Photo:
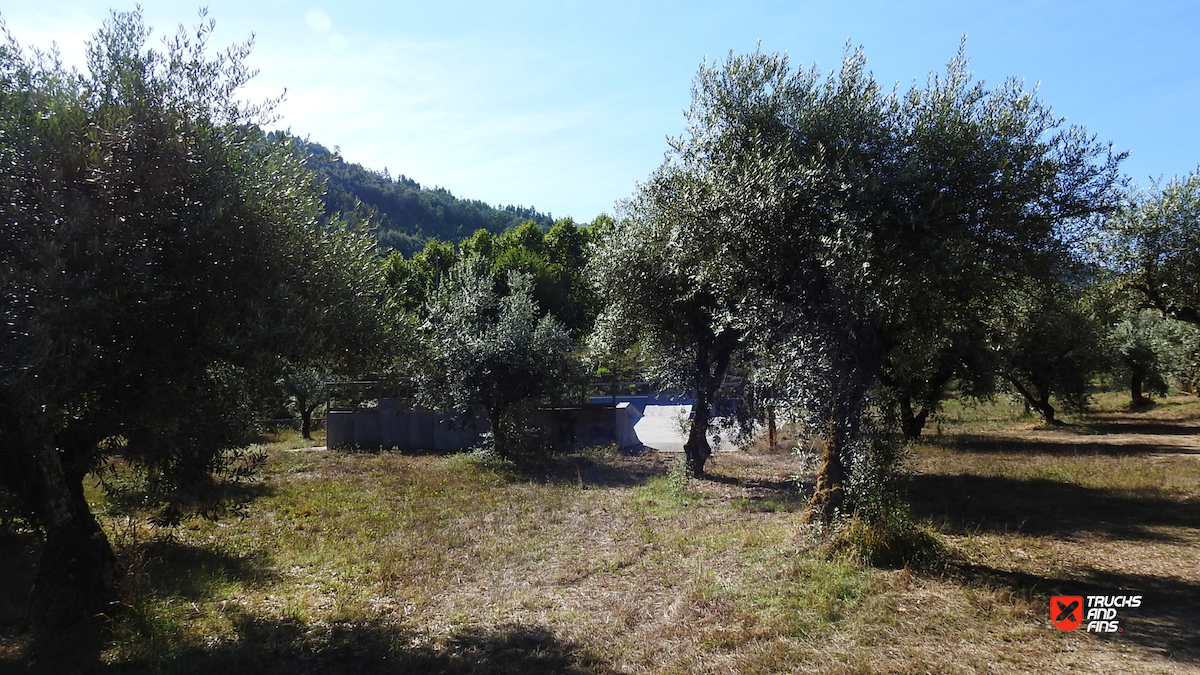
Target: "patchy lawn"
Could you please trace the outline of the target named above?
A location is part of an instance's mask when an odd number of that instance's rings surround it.
[[[601,450],[556,458],[536,471],[465,455],[347,454],[284,441],[267,447],[269,458],[246,519],[188,523],[167,540],[136,520],[105,517],[105,525],[126,566],[127,609],[103,640],[70,642],[38,654],[15,628],[34,562],[33,541],[17,535],[0,542],[0,672],[518,673],[845,673],[1200,672],[1200,400],[1180,396],[1139,414],[1123,411],[1114,399],[1069,426],[1043,430],[1000,405],[951,407],[913,450],[911,492],[914,516],[937,531],[953,554],[944,571],[877,570],[823,557],[818,534],[798,524],[804,501],[793,478],[802,463],[786,453],[719,453],[710,463],[713,480],[686,480],[669,454],[628,457]],[[1142,607],[1121,612],[1121,633],[1060,632],[1048,621],[1050,595],[1142,594]]]

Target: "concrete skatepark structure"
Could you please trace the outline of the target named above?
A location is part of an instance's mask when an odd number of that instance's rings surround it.
[[[478,445],[481,437],[489,428],[487,420],[479,417],[451,419],[437,411],[414,408],[397,399],[380,397],[373,406],[329,409],[327,416],[326,443],[328,447],[344,447],[355,446],[363,449],[396,448],[403,450],[458,450]]]
[[[547,408],[538,411],[538,421],[555,450],[564,451],[585,447],[614,445],[623,452],[636,452],[645,448],[663,451],[681,451],[686,438],[682,422],[690,417],[692,400],[676,396],[658,394],[642,396],[596,397],[584,405]],[[484,416],[451,419],[441,412],[413,407],[398,398],[378,398],[371,405],[348,408],[331,408],[327,415],[327,445],[331,447],[354,446],[365,449],[394,448],[401,450],[450,451],[467,449],[479,445],[483,435],[491,428]]]
[[[686,440],[695,398],[682,394],[667,392],[657,392],[644,395],[622,395],[590,397],[589,403],[607,402],[611,405],[620,405],[626,402],[635,433],[645,448],[666,452],[682,452]]]

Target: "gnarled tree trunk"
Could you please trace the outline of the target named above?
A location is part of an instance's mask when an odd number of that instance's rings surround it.
[[[693,416],[688,438],[684,446],[685,455],[690,475],[694,477],[700,477],[704,475],[704,466],[707,460],[711,457],[712,451],[707,439],[707,432],[711,419],[710,394],[702,390],[697,392],[697,396],[693,409]]]
[[[1142,370],[1138,368],[1133,368],[1130,378],[1130,386],[1131,404],[1136,407],[1146,405],[1147,399],[1143,393],[1144,374]]]
[[[1046,424],[1051,425],[1061,425],[1062,423],[1056,419],[1056,410],[1050,402],[1050,391],[1048,387],[1042,386],[1036,386],[1036,394],[1022,384],[1019,378],[1006,374],[1006,378],[1022,396],[1029,408],[1039,413]]]
[[[60,452],[47,441],[37,445],[34,458],[38,496],[36,502],[45,536],[44,545],[35,578],[28,616],[30,628],[37,633],[45,633],[86,621],[109,610],[117,600],[115,557],[107,539],[91,511],[83,493],[82,476],[71,476],[64,468]]]
[[[900,401],[901,423],[901,429],[905,439],[912,440],[920,438],[922,432],[930,411],[929,407],[925,406],[918,411],[914,411],[911,400],[906,396],[901,396]]]
[[[726,332],[717,336],[713,336],[709,342],[699,345],[696,354],[694,376],[697,389],[697,396],[693,408],[692,423],[684,449],[689,472],[693,477],[701,477],[705,475],[704,466],[713,453],[707,439],[707,434],[712,418],[712,407],[717,392],[723,383],[734,349],[738,342],[737,337]]]
[[[840,334],[840,342],[835,350],[827,423],[827,440],[823,449],[814,494],[802,519],[806,522],[821,522],[829,525],[845,505],[847,483],[852,469],[852,455],[865,439],[864,420],[869,403],[869,395],[879,384],[882,359],[874,331],[862,324]]]
[[[859,383],[846,383],[847,387],[833,394],[834,398],[829,424],[829,436],[823,448],[814,493],[807,510],[802,518],[804,522],[821,522],[829,525],[844,506],[846,485],[851,468],[848,464],[849,454],[856,443],[861,440],[862,416],[865,412],[867,388]]]
[[[302,437],[307,440],[311,440],[312,424],[313,413],[320,404],[319,402],[310,402],[306,399],[297,397],[297,406],[301,419],[301,425]]]
[[[846,466],[842,455],[843,447],[833,439],[824,444],[814,493],[802,518],[803,522],[821,522],[829,525],[835,515],[843,506],[845,499],[844,487],[847,476]]]

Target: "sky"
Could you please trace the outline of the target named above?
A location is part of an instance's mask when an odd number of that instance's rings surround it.
[[[702,62],[722,62],[730,52],[787,52],[793,66],[837,70],[846,45],[862,46],[877,81],[903,91],[945,67],[964,38],[974,77],[996,87],[1010,77],[1020,79],[1069,124],[1079,125],[1130,156],[1121,166],[1141,186],[1194,172],[1200,164],[1200,7],[1194,0],[1008,0],[1004,2],[867,0],[698,2],[619,0],[600,2],[529,0],[385,2],[290,0],[212,0],[207,15],[218,23],[212,44],[220,48],[255,37],[249,64],[260,72],[241,94],[252,102],[285,95],[276,126],[340,152],[345,160],[498,206],[517,205],[582,222],[609,213],[662,163],[670,138],[683,134],[693,78]],[[113,10],[130,11],[134,4],[41,0],[0,4],[0,16],[22,46],[58,47],[65,63],[83,68],[84,43]],[[142,0],[143,17],[158,39],[197,23],[199,4]]]

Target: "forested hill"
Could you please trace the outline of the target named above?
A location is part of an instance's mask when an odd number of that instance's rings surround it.
[[[497,235],[526,220],[532,220],[546,228],[554,224],[550,214],[538,213],[535,208],[516,206],[494,207],[482,201],[457,198],[446,189],[425,187],[402,175],[394,179],[385,171],[381,173],[345,161],[318,143],[308,143],[306,149],[311,155],[309,162],[326,180],[326,191],[323,197],[327,216],[339,213],[370,216],[380,244],[400,251],[409,256],[422,249],[428,239],[435,238],[447,241],[458,241],[483,228]]]

